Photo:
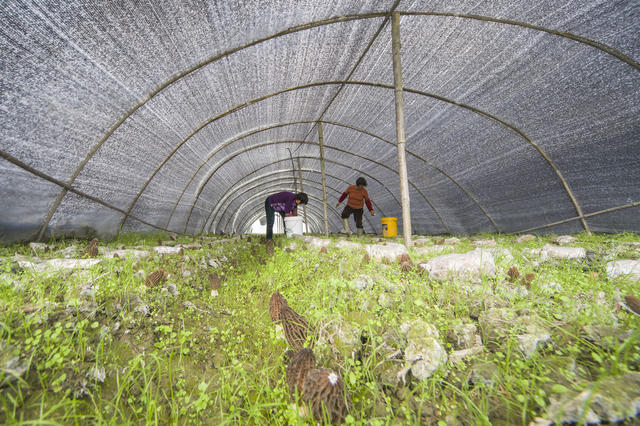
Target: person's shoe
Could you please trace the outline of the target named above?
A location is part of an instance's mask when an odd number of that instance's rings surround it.
[[[342,219],[343,225],[343,229],[339,232],[342,234],[351,235],[352,232],[351,231],[349,225],[348,218],[346,219]]]
[[[357,228],[357,234],[359,237],[364,235],[364,229],[362,228]]]

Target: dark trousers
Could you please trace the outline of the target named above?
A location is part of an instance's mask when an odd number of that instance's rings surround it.
[[[266,225],[266,239],[270,241],[273,237],[273,227],[275,220],[275,210],[271,206],[268,197],[265,201]],[[283,219],[284,221],[284,214],[280,213]]]
[[[358,209],[354,209],[347,205],[344,209],[341,216],[342,219],[348,219],[351,214],[353,213],[357,228],[363,228],[362,220],[363,216],[363,208]]]

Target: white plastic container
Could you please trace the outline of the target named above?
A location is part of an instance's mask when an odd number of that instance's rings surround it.
[[[287,237],[291,237],[295,235],[303,235],[304,229],[304,225],[302,216],[287,216],[284,218],[285,228],[285,232]]]

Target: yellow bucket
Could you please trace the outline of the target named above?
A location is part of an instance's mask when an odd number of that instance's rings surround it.
[[[382,233],[383,237],[395,237],[397,234],[397,217],[381,217],[382,229]]]

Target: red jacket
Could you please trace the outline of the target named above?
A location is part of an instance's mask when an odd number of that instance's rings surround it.
[[[359,191],[356,185],[350,185],[347,189],[341,196],[338,202],[342,202],[347,196],[349,197],[347,203],[348,206],[354,209],[362,209],[365,203],[369,211],[373,210],[373,208],[366,189],[363,186]]]

